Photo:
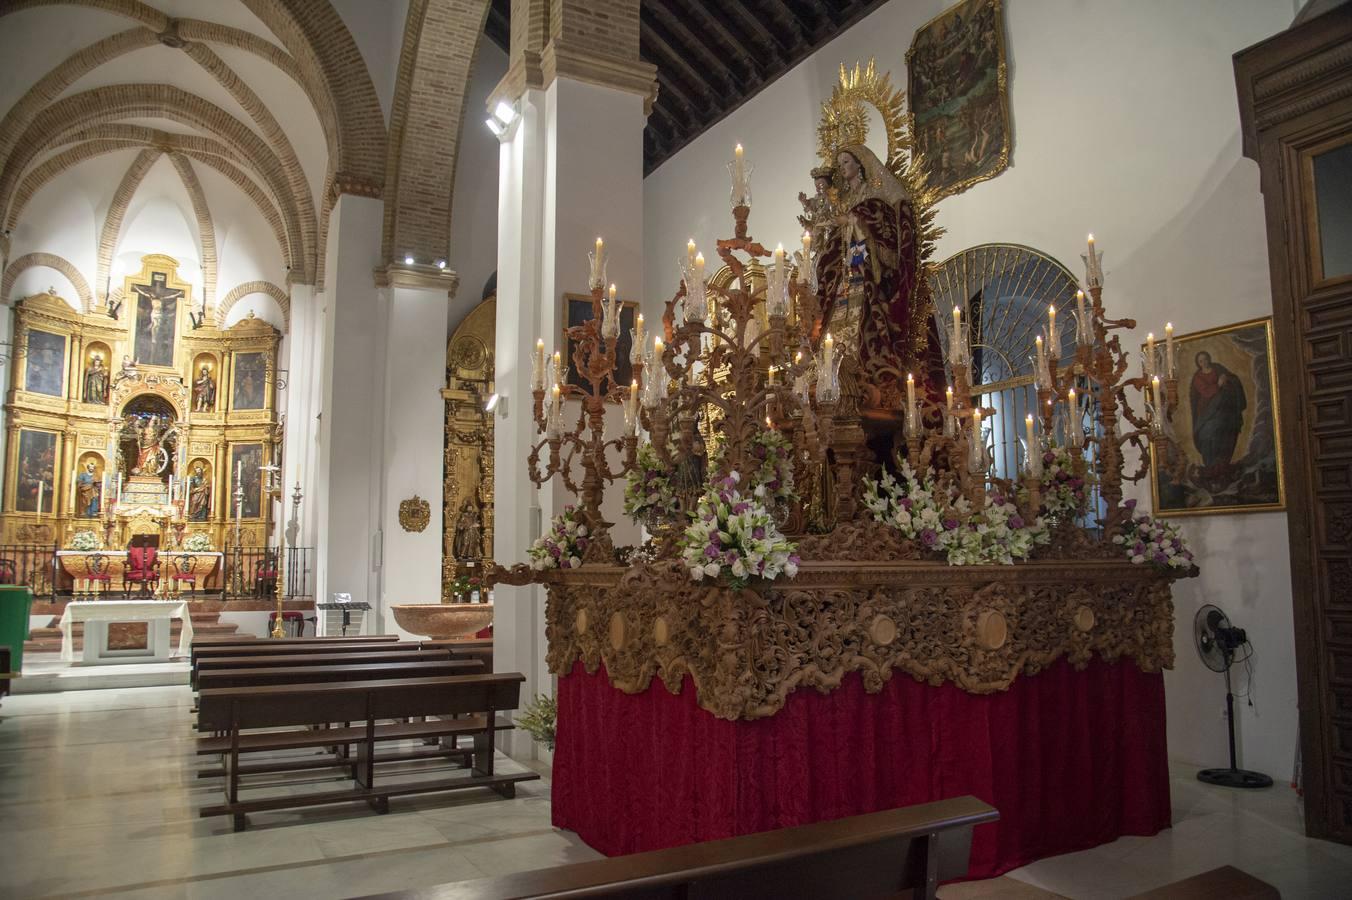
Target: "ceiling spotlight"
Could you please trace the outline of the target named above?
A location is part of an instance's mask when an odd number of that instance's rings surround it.
[[[436,265],[439,270],[444,270],[447,265],[446,261],[444,259],[440,259],[436,261]]]
[[[519,119],[519,115],[514,104],[509,103],[504,100],[497,103],[486,123],[489,128],[500,141],[504,141],[510,138]]]
[[[510,125],[516,116],[516,112],[513,106],[504,101],[499,101],[493,111],[493,116],[504,126]]]
[[[413,256],[407,254],[404,259],[405,265],[413,265],[415,261]]]

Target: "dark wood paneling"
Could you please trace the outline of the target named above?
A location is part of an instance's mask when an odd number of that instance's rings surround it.
[[[1306,21],[1234,57],[1246,154],[1259,162],[1267,228],[1274,315],[1274,341],[1281,414],[1287,426],[1282,435],[1286,474],[1307,834],[1352,843],[1352,399],[1352,279],[1323,280],[1314,230],[1316,221],[1311,159],[1340,140],[1352,140],[1352,8],[1352,3]]]

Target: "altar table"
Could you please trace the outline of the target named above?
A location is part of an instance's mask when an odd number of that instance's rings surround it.
[[[128,552],[124,550],[98,550],[94,551],[60,550],[56,555],[63,572],[73,579],[73,586],[77,593],[93,593],[101,582],[89,576],[100,575],[115,579],[119,586],[127,568]],[[200,589],[220,570],[223,554],[218,551],[195,551],[167,550],[156,553],[160,566],[160,594],[165,596],[176,594],[180,585],[175,576],[196,576],[195,586]]]
[[[62,633],[61,660],[74,662],[72,626],[77,622],[85,623],[82,661],[87,664],[122,663],[167,660],[169,656],[170,619],[181,618],[182,626],[176,656],[185,657],[189,655],[193,633],[189,604],[183,602],[153,601],[75,601],[68,603],[58,624]],[[143,651],[109,651],[107,647],[107,625],[122,622],[147,622],[147,649]]]

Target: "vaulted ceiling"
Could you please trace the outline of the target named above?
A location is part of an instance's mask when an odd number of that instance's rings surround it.
[[[873,0],[642,0],[640,44],[642,58],[658,67],[659,92],[644,133],[645,174],[650,173],[673,154],[835,36],[886,1]],[[493,0],[486,26],[487,35],[505,50],[509,47],[510,0]]]

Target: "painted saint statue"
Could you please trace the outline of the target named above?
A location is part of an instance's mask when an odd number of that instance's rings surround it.
[[[108,401],[109,379],[109,370],[104,364],[102,353],[95,352],[91,357],[84,373],[83,384],[83,400],[86,403],[106,405]]]
[[[77,475],[76,492],[76,516],[83,518],[97,518],[99,514],[100,499],[102,485],[96,473],[96,463],[90,459]]]
[[[195,466],[193,472],[188,481],[188,519],[192,521],[207,521],[210,511],[211,481],[204,474],[203,468],[200,464]]]
[[[856,348],[861,370],[870,381],[884,375],[899,379],[910,371],[933,373],[942,368],[936,341],[931,339],[928,290],[921,277],[921,252],[915,207],[906,187],[868,147],[856,144],[841,147],[835,154],[834,176],[837,189],[834,220],[825,232],[817,262],[823,331],[831,332],[837,346]]]
[[[144,419],[137,432],[137,461],[131,473],[139,475],[158,475],[162,467],[159,457],[161,449],[161,434],[158,425],[158,417],[151,416]]]
[[[211,370],[209,364],[203,364],[200,369],[200,373],[193,383],[193,412],[209,412],[214,411],[217,390],[216,383],[211,374]]]

